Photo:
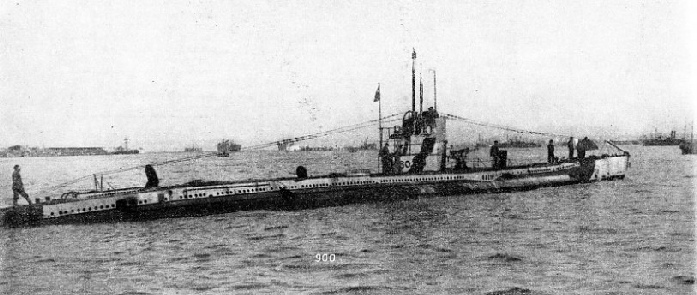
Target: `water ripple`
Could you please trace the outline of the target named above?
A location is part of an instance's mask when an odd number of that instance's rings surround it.
[[[696,157],[684,158],[661,149],[634,147],[632,160],[636,163],[624,181],[582,184],[511,193],[452,196],[385,202],[293,211],[251,211],[199,217],[164,219],[148,222],[55,226],[0,230],[0,293],[35,294],[272,294],[297,293],[348,294],[586,294],[639,293],[688,294],[694,286],[695,226],[694,172]],[[195,179],[238,180],[253,177],[284,177],[301,162],[314,174],[329,173],[347,163],[371,167],[376,161],[370,153],[289,153],[261,152],[237,154],[229,158],[209,158],[190,163],[158,168],[164,185],[182,183]],[[26,176],[60,183],[103,168],[128,167],[170,159],[178,154],[157,153],[126,157],[0,158],[7,167],[20,160]],[[112,179],[110,183],[142,185],[142,170]],[[316,254],[335,254],[336,261],[316,262]],[[9,175],[0,168],[0,181],[11,185]]]

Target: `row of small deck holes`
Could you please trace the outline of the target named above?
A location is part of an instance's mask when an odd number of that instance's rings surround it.
[[[88,207],[87,210],[84,208],[83,207],[82,212],[92,211],[92,207]],[[68,214],[68,213],[67,209],[66,211],[59,211],[59,215]],[[107,209],[111,206],[113,208],[115,208],[115,204],[110,204],[112,205],[106,205]],[[100,205],[99,208],[99,210],[103,210],[104,209],[104,205]],[[51,212],[50,216],[55,216],[55,212]],[[72,209],[70,213],[76,213]],[[93,209],[98,210],[96,205]],[[79,208],[78,209],[77,213],[81,212]]]
[[[241,193],[245,193],[260,192],[266,191],[266,188],[255,188],[253,189],[248,189],[242,190],[238,192],[233,192],[234,194]],[[205,197],[205,193],[199,193],[201,194],[186,195],[182,196],[181,200],[182,199],[188,199],[192,198]],[[220,192],[218,192],[217,191],[216,196],[220,195]],[[210,197],[214,196],[212,194],[208,196]],[[226,192],[229,194],[229,191]]]
[[[353,182],[343,182],[338,184],[341,185],[348,185],[365,184],[370,184],[374,182],[372,181],[355,181]]]
[[[427,178],[407,179],[396,179],[392,180],[388,179],[389,180],[384,180],[381,182],[395,182],[412,181],[416,180],[417,181],[424,181],[443,180],[450,180],[465,179],[461,176],[449,176],[447,177],[443,177]]]
[[[415,180],[419,181],[430,180],[450,180],[465,179],[461,176],[451,176],[449,177],[424,178],[412,179],[403,179],[389,180],[385,180],[381,181],[384,183],[389,182],[396,182],[411,181]],[[368,184],[375,183],[372,181],[357,181],[355,182],[343,182],[333,185],[341,185],[339,186],[345,185]],[[323,184],[318,184],[316,185],[304,185],[300,186],[303,188],[316,187],[325,187],[329,185]]]
[[[352,185],[361,184],[368,184],[375,183],[372,181],[356,181],[354,182],[343,182],[332,184],[334,186]],[[326,184],[310,184],[306,185],[301,185],[300,188],[306,188],[323,187],[327,187],[330,185]],[[296,186],[291,186],[292,189],[297,188],[299,188]]]
[[[555,167],[551,167],[553,168],[546,168],[534,170],[535,171],[531,172],[532,169],[528,169],[527,172],[528,173],[537,173],[552,172],[556,171]],[[521,170],[520,173],[523,173]]]
[[[305,185],[302,185],[299,187],[303,188],[307,188],[322,187],[329,186],[326,184],[309,184]]]
[[[347,185],[368,184],[375,183],[372,181],[358,181],[354,182],[343,182],[336,184],[332,185],[341,185],[339,186]],[[300,188],[326,187],[330,185],[327,184],[312,184],[308,185],[301,185]],[[204,197],[206,195],[202,193],[200,194],[195,194],[182,197],[184,198]],[[265,188],[260,188],[262,189],[244,190],[243,189],[242,193],[249,193],[255,190],[260,191],[265,191]],[[462,177],[457,177],[446,177],[446,181],[447,180],[454,178],[458,179],[462,179]],[[430,179],[433,180],[444,180],[441,176],[440,178]],[[391,182],[406,181],[406,179],[404,180],[394,180]],[[388,179],[382,182],[390,182]],[[297,186],[293,186],[290,188],[297,188]],[[430,180],[425,178],[420,180]],[[216,193],[217,196],[221,193]],[[209,195],[210,198],[213,195]]]
[[[371,181],[358,181],[354,182],[343,182],[333,185],[348,185],[365,184],[369,184],[374,183]],[[330,185],[324,184],[312,184],[310,185],[302,185],[299,187],[303,188],[326,187]],[[205,193],[200,193],[202,194],[184,195],[183,198],[185,199],[201,197],[205,197]],[[238,193],[248,193],[261,191],[265,191],[265,188],[259,188],[257,189],[242,190],[241,192],[235,192]],[[445,180],[458,179],[462,179],[461,175],[456,177],[446,177]],[[425,178],[418,180],[444,180],[442,176],[438,178],[431,179]],[[392,180],[391,182],[407,181],[411,181],[411,179],[405,179],[401,180]],[[382,182],[390,182],[388,179]],[[290,188],[297,188],[295,185]],[[220,195],[219,191],[216,195]],[[209,195],[210,198],[214,195]]]
[[[344,182],[337,184],[340,185],[368,184],[373,182],[371,181],[358,181],[356,182]],[[254,188],[256,189],[242,190],[241,193],[246,193],[262,191],[267,190],[264,188]],[[314,184],[312,185],[302,185],[303,188],[310,187],[325,187],[329,185],[325,184]],[[183,197],[186,198],[203,197],[206,195],[202,193],[201,194],[197,194],[185,196]],[[443,180],[443,177],[439,177],[434,179],[424,178],[420,178],[419,181],[428,180]],[[445,177],[445,180],[449,180],[453,178],[458,179],[462,179],[461,175],[454,177]],[[392,182],[396,182],[412,180],[413,179],[399,179],[395,180],[390,181]],[[139,204],[147,203],[147,200],[139,201]],[[390,182],[389,180],[385,180],[382,182]],[[115,205],[111,203],[111,207],[115,207]],[[60,210],[59,215],[64,214]],[[51,212],[51,216],[54,216],[54,212]],[[219,191],[216,195],[220,195]],[[91,207],[89,207],[89,211],[91,211]],[[103,209],[102,206],[100,206],[100,209]],[[213,197],[210,194],[209,197]],[[83,213],[85,210],[83,207]],[[79,208],[77,212],[80,212]],[[107,209],[109,206],[107,204]],[[67,214],[67,211],[64,212]]]

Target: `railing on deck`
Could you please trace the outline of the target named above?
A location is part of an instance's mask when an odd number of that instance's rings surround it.
[[[465,160],[466,165],[471,169],[475,169],[492,168],[493,166],[493,159],[472,158],[474,159],[469,159]],[[506,162],[507,167],[511,167],[528,163],[530,163],[523,160],[513,159],[507,159],[507,164]],[[449,160],[447,168],[454,168],[455,164],[454,162]]]

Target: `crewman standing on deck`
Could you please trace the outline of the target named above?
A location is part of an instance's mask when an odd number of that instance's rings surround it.
[[[550,139],[548,144],[547,147],[548,163],[554,163],[555,159],[554,154],[554,145],[553,140]]]
[[[145,173],[147,178],[147,182],[145,186],[145,188],[147,188],[158,187],[159,183],[159,179],[155,170],[152,166],[152,165],[146,165],[145,168]]]
[[[492,157],[492,166],[494,169],[498,169],[499,167],[499,155],[500,157],[498,141],[496,140],[493,145],[490,149],[490,157]]]
[[[24,190],[24,188],[22,180],[20,173],[20,168],[19,164],[14,166],[13,179],[13,187],[12,185],[13,193],[13,206],[17,206],[17,202],[19,198],[20,195],[25,198],[29,205],[31,205],[32,204],[28,195]]]
[[[379,156],[381,159],[382,169],[382,173],[385,174],[391,174],[393,168],[392,167],[392,156],[389,151],[389,145],[390,144],[386,143],[385,144],[379,152]]]
[[[578,143],[577,148],[577,155],[579,159],[581,159],[585,158],[585,152],[590,149],[589,143],[589,139],[586,137],[585,137]]]
[[[573,157],[575,148],[574,141],[574,137],[570,137],[570,138],[567,144],[569,152],[569,157],[567,158],[572,159]]]

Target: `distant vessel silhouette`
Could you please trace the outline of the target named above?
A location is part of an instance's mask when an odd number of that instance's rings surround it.
[[[226,157],[230,155],[230,153],[240,151],[242,146],[238,144],[231,140],[223,140],[217,144],[217,155],[221,157]]]
[[[652,138],[646,139],[643,140],[643,145],[646,146],[659,146],[676,145],[680,145],[680,144],[683,140],[680,139],[676,137],[676,131],[671,131],[670,136],[668,137],[664,137],[660,135],[656,132]]]
[[[527,141],[515,138],[514,139],[508,140],[501,143],[498,145],[502,148],[530,148],[541,147],[541,144],[538,143],[533,141]]]
[[[112,154],[117,155],[137,154],[139,154],[139,150],[129,150],[128,147],[128,139],[127,136],[124,140],[124,145],[122,146],[117,147]]]
[[[201,152],[204,150],[200,147],[198,147],[194,145],[195,146],[187,147],[183,150],[185,151],[183,152]]]

